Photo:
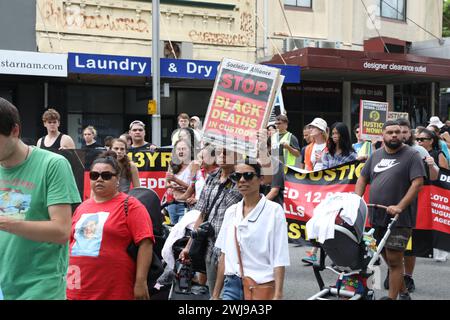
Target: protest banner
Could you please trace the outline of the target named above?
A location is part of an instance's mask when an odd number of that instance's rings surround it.
[[[288,225],[288,231],[289,241],[295,243],[302,243],[308,239],[306,232],[306,223],[312,216],[315,207],[328,196],[338,192],[354,192],[356,182],[365,163],[355,161],[330,169],[313,172],[302,172],[286,167],[286,176],[284,196],[284,208]],[[448,203],[450,199],[450,171],[442,169],[439,180],[428,183],[420,192],[418,198],[417,223],[407,249],[413,252],[415,256],[429,257],[433,247],[448,251],[450,250],[450,207]],[[368,203],[369,188],[364,194],[364,200]],[[366,227],[371,227],[368,222]]]
[[[355,161],[332,168],[319,171],[311,172],[285,167],[284,209],[288,225],[289,242],[296,243],[305,243],[308,239],[306,232],[306,223],[312,216],[315,207],[328,196],[338,192],[354,192],[356,182],[365,163]],[[407,248],[413,255],[423,257],[431,257],[433,247],[450,252],[450,170],[441,169],[438,180],[434,181],[427,181],[418,195],[416,225]],[[141,151],[128,154],[138,167],[140,179],[142,187],[150,188],[156,192],[161,199],[165,192],[165,177],[171,156],[171,148],[161,148],[153,152],[149,151]],[[88,171],[84,171],[84,200],[90,197],[90,188]],[[364,194],[364,200],[368,203],[370,185]],[[74,176],[81,175],[80,170],[75,169]],[[370,227],[369,222],[365,226]]]
[[[128,155],[130,159],[135,163],[138,169],[141,187],[149,188],[155,191],[161,200],[166,190],[165,187],[165,177],[171,158],[172,148],[160,148],[153,151],[145,151],[129,152]],[[89,171],[84,171],[84,177],[83,200],[90,198],[90,188]]]
[[[228,149],[255,157],[257,152],[256,147],[257,143],[256,132],[266,127],[277,91],[280,85],[280,70],[272,67],[247,63],[229,59],[223,59],[218,72],[205,119],[203,136],[204,142],[220,145]]]
[[[387,102],[383,102],[364,100],[360,100],[360,129],[362,140],[378,141],[382,140],[382,129],[383,125],[387,120],[388,108],[389,104]]]
[[[406,120],[409,120],[409,114],[404,112],[393,112],[389,111],[388,114],[387,120],[408,119]]]
[[[427,230],[431,230],[433,233],[432,242],[433,240],[433,248],[440,249],[446,251],[450,251],[450,170],[440,168],[439,178],[435,181],[429,182],[424,186],[419,194],[418,201],[418,213],[416,223],[416,229]]]

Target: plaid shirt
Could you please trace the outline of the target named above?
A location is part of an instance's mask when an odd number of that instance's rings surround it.
[[[323,169],[326,169],[335,167],[345,163],[354,161],[357,157],[357,155],[355,152],[351,152],[350,154],[346,156],[335,154],[334,157],[328,152],[322,156]]]
[[[200,211],[204,215],[209,214],[207,221],[211,223],[214,228],[214,235],[208,238],[208,246],[206,254],[206,260],[209,261],[213,258],[218,259],[220,252],[220,250],[214,248],[215,243],[224,219],[225,211],[232,205],[237,203],[242,199],[242,195],[238,192],[236,184],[228,178],[225,182],[221,183],[220,180],[222,170],[220,169],[215,173],[210,174],[201,193],[199,200],[194,208]],[[220,187],[224,188],[218,196],[217,195]],[[216,197],[217,196],[217,200],[215,202]]]

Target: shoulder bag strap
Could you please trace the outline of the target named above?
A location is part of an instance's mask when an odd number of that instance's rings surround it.
[[[239,262],[239,266],[241,275],[241,279],[245,278],[244,277],[244,274],[242,260],[240,248],[237,238],[237,228],[238,227],[234,226],[234,233],[235,243],[237,251]]]
[[[128,195],[124,201],[124,211],[126,216],[128,216],[128,203],[130,195],[129,197]]]
[[[212,212],[212,209],[210,209],[210,205],[212,204],[214,205],[217,201],[225,187],[226,183],[226,182],[224,183],[219,185],[218,190],[212,202],[210,202],[210,197],[208,197],[208,200],[206,208],[209,212],[206,213],[203,221],[207,221],[209,217],[209,216]],[[220,202],[219,202],[216,207],[220,206]],[[223,200],[225,198],[222,198],[222,202]]]

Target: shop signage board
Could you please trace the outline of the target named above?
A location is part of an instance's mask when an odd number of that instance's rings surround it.
[[[382,140],[382,128],[384,124],[387,120],[388,115],[389,103],[385,102],[372,101],[368,100],[360,100],[360,130],[362,139],[367,140],[374,141],[378,141]]]
[[[388,116],[387,120],[407,119],[409,119],[409,114],[405,112],[388,112]]]
[[[68,68],[70,73],[132,76],[151,77],[151,57],[120,56],[78,53],[69,53],[68,58],[69,64]],[[176,59],[160,58],[160,76],[163,78],[177,78],[207,80],[212,80],[216,79],[220,61]],[[300,83],[300,67],[289,65],[268,65],[279,69],[281,74],[285,76],[285,83]]]
[[[68,72],[67,67],[67,61],[68,57],[67,54],[41,53],[24,51],[0,50],[0,74],[23,75],[38,76],[61,77],[67,77]]]
[[[197,79],[212,80],[216,79],[218,69],[220,62],[216,61],[193,60],[177,59],[161,59],[161,77],[171,77],[182,78]],[[284,65],[268,65],[268,66],[280,69],[281,74],[286,77],[284,83],[300,83],[300,66]]]
[[[211,97],[204,123],[204,141],[244,154],[255,157],[257,152],[257,143],[256,132],[266,127],[276,94],[281,84],[280,70],[276,68],[243,62],[226,58],[222,60]]]
[[[144,57],[122,56],[75,53],[69,53],[69,58],[68,60],[70,73],[91,74],[116,75],[127,76],[135,76],[150,77],[151,71],[151,59]]]

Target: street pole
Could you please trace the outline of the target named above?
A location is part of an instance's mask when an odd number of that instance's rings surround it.
[[[152,96],[156,103],[156,113],[152,115],[152,133],[151,142],[157,146],[161,146],[161,127],[160,104],[160,57],[159,53],[160,31],[159,27],[160,21],[160,0],[152,0]]]
[[[264,57],[268,57],[269,53],[268,39],[269,35],[269,2],[268,0],[264,0],[263,4],[264,18],[264,23],[263,30],[264,34],[263,41],[264,53]]]

